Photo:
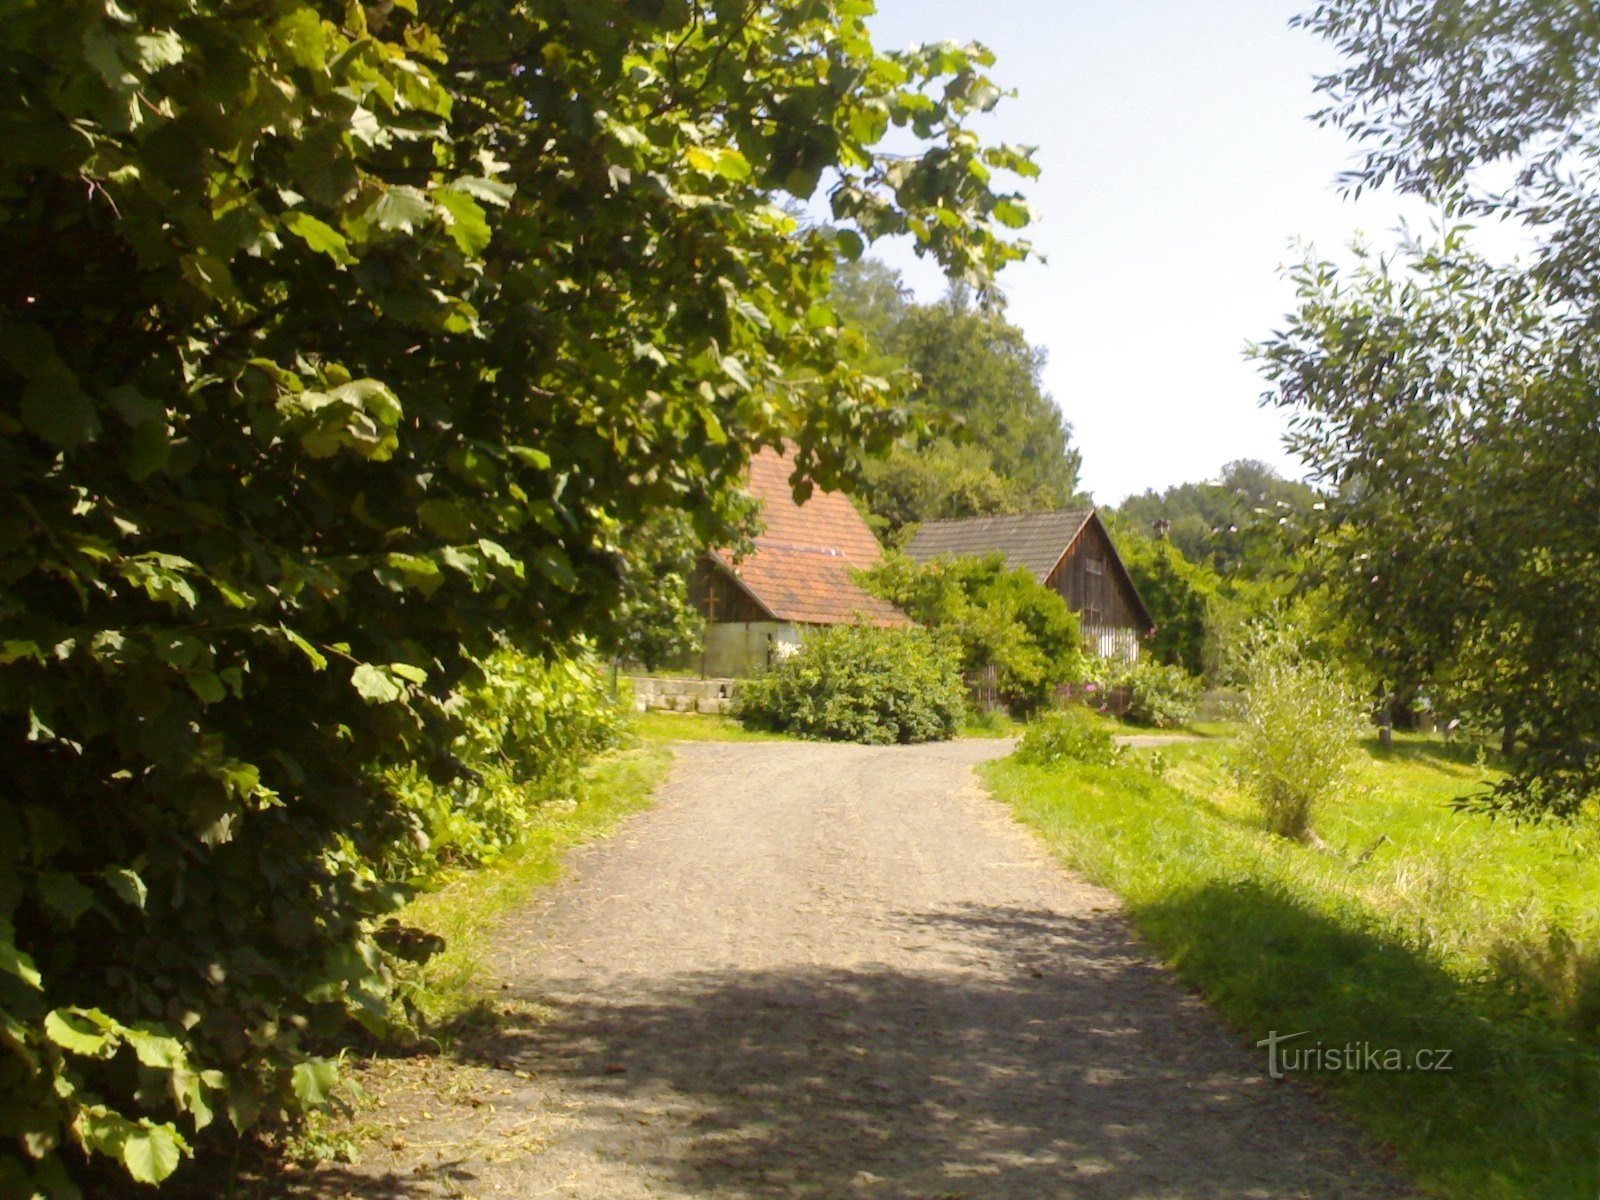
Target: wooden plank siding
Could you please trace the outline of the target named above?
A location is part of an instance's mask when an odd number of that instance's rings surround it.
[[[691,600],[699,612],[710,624],[760,622],[774,620],[772,614],[753,598],[747,589],[730,577],[721,565],[708,556],[701,558],[691,584]]]
[[[1082,632],[1091,652],[1105,658],[1132,662],[1137,657],[1141,635],[1146,633],[1142,607],[1111,542],[1097,519],[1084,524],[1047,578],[1045,584],[1060,594],[1079,617]]]

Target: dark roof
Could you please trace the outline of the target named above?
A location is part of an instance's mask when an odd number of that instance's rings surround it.
[[[1154,627],[1153,619],[1108,533],[1093,508],[971,518],[931,522],[921,525],[905,552],[915,561],[925,562],[943,555],[958,557],[979,557],[999,551],[1004,554],[1008,565],[1028,569],[1042,583],[1047,583],[1049,575],[1092,521],[1100,528],[1112,550],[1111,563],[1139,620],[1147,630]]]
[[[776,620],[821,625],[861,622],[879,625],[905,625],[911,622],[893,605],[861,589],[851,572],[872,567],[882,558],[881,546],[849,499],[841,493],[815,490],[803,505],[795,503],[789,479],[792,467],[786,456],[764,449],[751,463],[748,490],[761,501],[764,530],[754,538],[754,549],[737,563],[725,552],[712,552],[713,562],[734,576],[752,598]]]
[[[1008,565],[1026,568],[1043,583],[1094,513],[1092,509],[1080,509],[927,522],[920,527],[905,552],[915,561],[925,562],[942,555],[958,557],[979,557],[999,551],[1005,555]]]

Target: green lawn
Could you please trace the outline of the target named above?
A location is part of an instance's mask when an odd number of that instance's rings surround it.
[[[1600,998],[1600,863],[1593,828],[1521,827],[1451,810],[1447,801],[1479,787],[1485,772],[1467,756],[1435,742],[1404,738],[1390,751],[1366,745],[1358,785],[1315,823],[1329,850],[1315,850],[1262,833],[1256,814],[1229,784],[1219,740],[1163,747],[1159,778],[1144,766],[1032,768],[1007,760],[984,767],[990,786],[1067,862],[1126,897],[1132,917],[1153,945],[1229,1019],[1244,1042],[1304,1029],[1328,1047],[1357,1041],[1404,1050],[1447,1048],[1454,1052],[1452,1073],[1319,1073],[1352,1112],[1401,1155],[1432,1193],[1466,1200],[1593,1200],[1600,1191],[1600,1051],[1595,1040]]]
[[[639,738],[648,743],[680,741],[791,741],[797,740],[787,734],[748,729],[731,717],[713,714],[678,713],[658,710],[637,714],[632,727]]]

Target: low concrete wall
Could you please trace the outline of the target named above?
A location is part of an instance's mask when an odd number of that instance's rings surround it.
[[[683,678],[648,676],[630,676],[634,697],[635,708],[639,711],[659,710],[698,713],[723,713],[730,707],[738,682],[729,678]]]

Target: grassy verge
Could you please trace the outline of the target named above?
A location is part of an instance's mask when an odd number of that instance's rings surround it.
[[[1377,1136],[1397,1150],[1431,1192],[1464,1200],[1592,1200],[1600,1189],[1600,1049],[1582,1032],[1583,954],[1562,954],[1562,945],[1595,947],[1600,930],[1592,899],[1600,890],[1600,860],[1590,839],[1569,829],[1518,827],[1452,811],[1446,801],[1474,788],[1483,773],[1468,759],[1436,743],[1404,739],[1390,752],[1368,746],[1359,784],[1347,801],[1317,821],[1328,853],[1272,838],[1228,783],[1218,742],[1164,747],[1161,776],[1141,766],[1033,768],[1007,760],[985,767],[990,786],[1067,862],[1121,894],[1146,938],[1253,1043],[1273,1032],[1311,1031],[1300,1043],[1337,1047],[1353,1042],[1400,1050],[1450,1049],[1453,1071],[1315,1073]]]
[[[441,888],[418,896],[400,915],[401,921],[443,938],[446,947],[421,968],[415,986],[417,1003],[430,1024],[445,1024],[486,997],[483,968],[494,926],[506,913],[528,902],[538,890],[561,878],[564,855],[573,848],[608,833],[623,817],[645,808],[671,762],[671,752],[662,745],[648,743],[639,748],[611,754],[586,769],[581,800],[569,808],[544,810],[519,844],[490,865],[465,872]]]
[[[969,712],[958,736],[964,738],[994,739],[1020,736],[1026,729],[1026,722],[1014,718],[1001,709]]]
[[[774,732],[748,729],[732,718],[721,715],[651,711],[636,715],[634,727],[636,734],[647,742],[696,741],[794,741],[790,735]]]

